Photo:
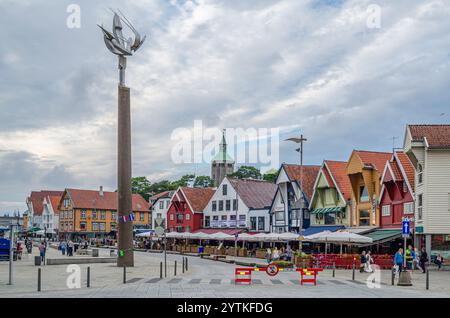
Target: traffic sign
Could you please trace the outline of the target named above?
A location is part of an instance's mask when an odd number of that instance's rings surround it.
[[[410,223],[409,219],[406,219],[402,221],[402,235],[406,236],[405,235],[409,236],[410,234]]]
[[[270,276],[276,276],[278,274],[279,270],[278,266],[275,264],[269,264],[266,268],[266,273]]]
[[[165,230],[163,227],[159,227],[159,226],[155,228],[155,232],[158,236],[162,236],[164,234]]]

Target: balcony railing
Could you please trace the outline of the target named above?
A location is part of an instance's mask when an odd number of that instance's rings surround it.
[[[210,222],[210,227],[215,228],[235,227],[236,227],[236,220],[214,220]],[[237,225],[239,227],[246,227],[247,223],[245,220],[238,220]]]

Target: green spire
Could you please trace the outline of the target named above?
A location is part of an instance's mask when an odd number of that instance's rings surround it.
[[[226,129],[223,129],[223,133],[222,140],[220,144],[220,148],[219,151],[213,159],[213,161],[232,162],[234,162],[234,160],[229,156],[227,152],[226,133]]]

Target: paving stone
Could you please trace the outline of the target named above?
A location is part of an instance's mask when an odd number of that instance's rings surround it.
[[[158,278],[154,278],[149,280],[145,283],[156,283],[162,280],[163,279]]]
[[[280,280],[278,279],[272,279],[270,280],[272,284],[276,285],[280,285],[284,283]]]
[[[189,281],[188,284],[200,284],[201,280],[202,279],[193,279]]]
[[[221,284],[221,281],[223,280],[219,279],[211,279],[210,284]]]
[[[166,283],[170,284],[174,284],[179,283],[183,280],[180,278],[174,278],[170,280]]]
[[[127,283],[134,283],[139,281],[143,279],[144,278],[133,278],[129,280],[128,279]]]

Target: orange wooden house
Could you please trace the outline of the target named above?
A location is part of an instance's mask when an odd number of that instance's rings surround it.
[[[381,190],[381,185],[380,181],[383,173],[386,162],[392,157],[392,153],[355,150],[351,154],[346,167],[346,172],[349,177],[352,190],[351,197],[351,210],[350,225],[355,227],[362,226],[379,226],[380,222],[380,217],[379,198]]]

